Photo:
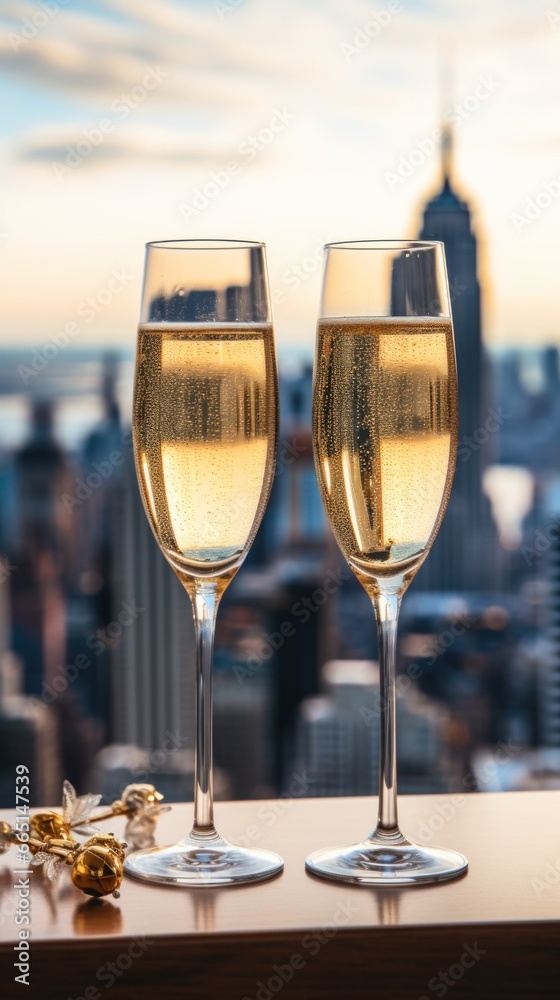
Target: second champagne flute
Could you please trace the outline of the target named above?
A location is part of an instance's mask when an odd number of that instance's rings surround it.
[[[213,817],[212,772],[212,665],[215,622],[219,601],[249,551],[265,510],[273,478],[278,430],[278,387],[264,244],[246,242],[189,240],[148,243],[137,350],[133,422],[136,469],[146,513],[160,548],[189,595],[194,613],[197,668],[194,818],[192,830],[175,846],[142,850],[127,857],[126,873],[147,881],[198,887],[257,881],[282,871],[283,859],[269,851],[232,846],[216,832]]]
[[[467,870],[467,859],[457,852],[411,844],[401,832],[397,819],[395,654],[398,616],[402,595],[427,556],[447,507],[456,462],[458,413],[455,351],[443,244],[432,242],[366,242],[328,245],[318,333],[314,379],[313,430],[317,474],[325,509],[342,553],[373,602],[377,623],[380,667],[380,741],[379,808],[376,828],[366,840],[349,847],[318,850],[305,861],[309,871],[324,877],[350,882],[389,885],[432,882],[453,877]]]

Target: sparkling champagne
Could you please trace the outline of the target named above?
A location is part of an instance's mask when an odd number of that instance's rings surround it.
[[[318,476],[324,505],[341,550],[364,585],[376,578],[414,574],[426,555],[444,515],[450,493],[456,457],[458,414],[456,365],[451,321],[446,318],[390,318],[376,319],[346,319],[320,320],[318,330],[314,416],[314,439]]]
[[[268,499],[273,476],[277,438],[277,379],[272,324],[213,323],[173,324],[150,323],[139,326],[134,414],[134,437],[136,466],[146,511],[160,547],[185,583],[195,578],[220,576],[222,587],[233,576],[253,540]]]

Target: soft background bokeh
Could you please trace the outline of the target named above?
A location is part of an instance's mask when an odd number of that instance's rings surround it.
[[[379,709],[375,635],[370,605],[339,557],[326,525],[315,482],[310,441],[311,364],[324,241],[430,236],[443,208],[464,406],[458,478],[442,534],[404,602],[399,648],[400,780],[402,791],[461,791],[558,786],[560,779],[560,651],[556,618],[560,602],[560,400],[557,237],[560,208],[559,103],[560,6],[552,0],[364,3],[359,0],[136,0],[11,2],[0,11],[2,187],[0,218],[0,767],[0,799],[12,805],[14,763],[29,761],[34,801],[56,801],[62,776],[114,798],[130,778],[154,781],[172,799],[191,795],[193,730],[192,626],[186,597],[154,544],[140,503],[132,465],[129,428],[133,356],[145,241],[174,237],[266,240],[281,372],[282,439],[270,508],[246,565],[226,595],[220,614],[216,659],[216,788],[220,797],[365,793],[375,790]],[[447,125],[448,174],[442,177],[441,123]],[[482,310],[478,313],[477,248]]]

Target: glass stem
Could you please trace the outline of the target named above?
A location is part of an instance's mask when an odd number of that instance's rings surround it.
[[[215,626],[218,601],[215,582],[198,583],[192,598],[195,629],[196,651],[196,687],[195,720],[196,737],[195,752],[194,817],[192,835],[207,838],[216,836],[213,818],[212,726],[213,720],[213,686],[212,673]]]
[[[396,735],[396,640],[401,596],[396,594],[378,593],[373,599],[377,625],[379,654],[380,690],[380,746],[379,769],[379,808],[376,835],[399,835],[397,808]]]

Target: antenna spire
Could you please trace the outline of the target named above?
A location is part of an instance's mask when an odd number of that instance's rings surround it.
[[[451,127],[448,123],[444,123],[442,130],[441,145],[441,163],[443,186],[445,190],[449,190],[451,185],[453,143],[453,135]]]
[[[440,148],[442,179],[444,190],[449,190],[451,185],[453,146],[453,131],[448,119],[450,109],[452,105],[453,83],[453,71],[452,67],[453,55],[450,40],[443,44],[440,55],[440,102],[442,127],[441,144]]]

